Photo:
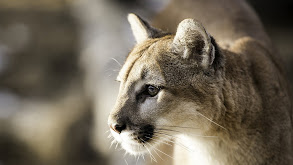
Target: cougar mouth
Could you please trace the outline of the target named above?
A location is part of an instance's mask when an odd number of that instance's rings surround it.
[[[131,129],[129,130],[122,131],[121,134],[115,133],[117,132],[112,131],[112,134],[114,137],[121,145],[125,150],[131,154],[136,155],[142,154],[148,152],[148,150],[151,150],[155,144],[151,143],[154,139],[154,130],[155,130],[154,126],[150,125],[145,125],[145,126],[132,130]]]
[[[137,134],[135,140],[142,144],[146,143],[152,140],[154,133],[154,126],[150,125],[145,125],[147,126],[142,127],[138,133]]]

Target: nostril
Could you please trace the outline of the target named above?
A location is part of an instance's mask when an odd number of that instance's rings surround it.
[[[126,130],[126,125],[125,124],[121,125],[116,124],[112,124],[111,126],[110,124],[110,128],[114,131],[120,134],[125,128]]]

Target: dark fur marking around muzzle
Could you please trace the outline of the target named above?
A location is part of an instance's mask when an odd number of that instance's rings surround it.
[[[137,140],[141,143],[145,143],[151,140],[153,136],[154,132],[154,126],[150,125],[146,125],[142,127],[141,127],[139,131],[137,136]]]

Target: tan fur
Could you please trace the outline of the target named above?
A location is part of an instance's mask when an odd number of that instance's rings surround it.
[[[242,18],[243,15],[228,16],[227,22],[231,23],[231,32],[215,22],[225,34],[213,30],[207,32],[203,26],[194,19],[186,19],[180,23],[175,35],[168,35],[154,28],[145,28],[149,25],[138,17],[134,17],[130,24],[140,24],[134,26],[143,28],[133,33],[143,30],[147,34],[162,33],[143,37],[130,53],[117,78],[121,83],[117,101],[109,117],[109,125],[126,125],[120,134],[115,129],[111,129],[112,134],[125,150],[134,155],[139,155],[150,151],[154,157],[160,144],[173,143],[169,140],[174,140],[176,144],[181,143],[183,147],[174,146],[174,164],[252,164],[292,164],[292,117],[291,104],[286,80],[276,59],[273,48],[267,48],[270,44],[257,18],[248,6],[241,1],[226,0],[223,4],[232,3],[233,11],[240,11],[248,16],[242,19],[248,19],[242,23],[252,23],[251,27],[247,28],[237,25],[242,22],[234,22],[234,18]],[[162,88],[156,96],[143,96],[143,100],[138,99],[146,84]],[[207,4],[217,12],[216,6],[221,4],[214,5],[208,0]],[[216,35],[217,43],[209,36],[208,32],[212,35]],[[218,45],[220,41],[225,42],[230,46]],[[143,141],[136,138],[150,136]],[[229,15],[221,9],[217,9],[224,15]],[[212,18],[202,20],[208,22]],[[195,1],[200,5],[202,1]],[[258,32],[255,36],[252,31]]]

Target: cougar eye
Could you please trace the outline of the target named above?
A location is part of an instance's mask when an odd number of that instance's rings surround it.
[[[147,91],[150,96],[153,97],[157,95],[160,90],[160,88],[150,85],[147,86]]]
[[[142,102],[148,97],[153,97],[157,95],[162,88],[163,87],[158,87],[151,85],[146,85],[143,89],[138,95],[137,93],[136,99]]]

